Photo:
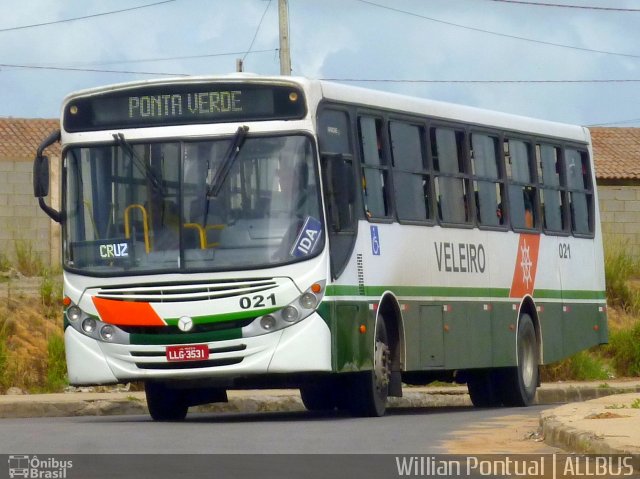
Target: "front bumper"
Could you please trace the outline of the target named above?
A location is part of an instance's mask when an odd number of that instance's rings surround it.
[[[72,385],[95,385],[151,379],[235,378],[249,375],[314,372],[331,372],[331,336],[328,326],[316,312],[305,319],[282,330],[258,336],[206,343],[210,351],[208,360],[195,362],[168,362],[165,353],[167,345],[150,345],[116,344],[98,341],[88,337],[69,326],[65,331],[65,342],[69,380]]]

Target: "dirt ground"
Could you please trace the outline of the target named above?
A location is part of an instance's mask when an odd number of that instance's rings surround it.
[[[549,454],[562,451],[545,444],[541,435],[538,417],[529,415],[510,415],[488,420],[475,426],[458,432],[455,438],[443,443],[449,454],[498,454],[502,453],[519,454]]]

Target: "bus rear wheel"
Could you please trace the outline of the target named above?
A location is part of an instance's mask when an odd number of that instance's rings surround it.
[[[188,406],[180,390],[168,388],[165,384],[153,382],[145,382],[145,390],[148,409],[153,420],[158,421],[181,421],[185,419],[188,411]]]
[[[346,400],[347,408],[353,416],[370,417],[378,417],[383,416],[386,410],[386,403],[389,392],[389,386],[391,374],[391,351],[384,318],[379,315],[376,325],[373,365],[373,370],[357,373],[352,379]]]
[[[505,406],[513,406],[520,407],[529,406],[534,400],[539,378],[538,363],[538,347],[536,334],[534,324],[529,314],[525,313],[520,316],[517,334],[517,351],[518,365],[515,367],[507,368],[503,373],[501,392],[502,402]]]
[[[476,407],[498,407],[502,405],[502,398],[499,390],[501,386],[499,372],[492,370],[484,370],[472,373],[471,372],[467,382],[468,389],[472,404]]]

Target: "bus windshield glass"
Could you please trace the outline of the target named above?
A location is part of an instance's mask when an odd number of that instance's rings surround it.
[[[320,207],[318,183],[311,140],[303,135],[247,137],[229,166],[229,170],[214,196],[210,186],[224,160],[233,139],[191,142],[129,142],[121,136],[114,144],[105,146],[73,147],[66,151],[64,199],[65,210],[64,239],[64,261],[66,267],[90,274],[103,275],[141,274],[154,272],[230,270],[272,266],[305,259],[318,253],[324,243],[323,221]]]

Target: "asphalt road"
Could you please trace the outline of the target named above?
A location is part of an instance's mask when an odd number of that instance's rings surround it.
[[[353,418],[347,415],[300,412],[293,413],[219,414],[189,414],[186,421],[181,423],[155,423],[147,416],[129,416],[5,419],[0,420],[0,454],[430,454],[447,453],[441,442],[451,438],[453,433],[490,419],[517,414],[538,417],[541,410],[548,406],[535,406],[527,408],[477,409],[469,407],[392,409],[382,418]]]

